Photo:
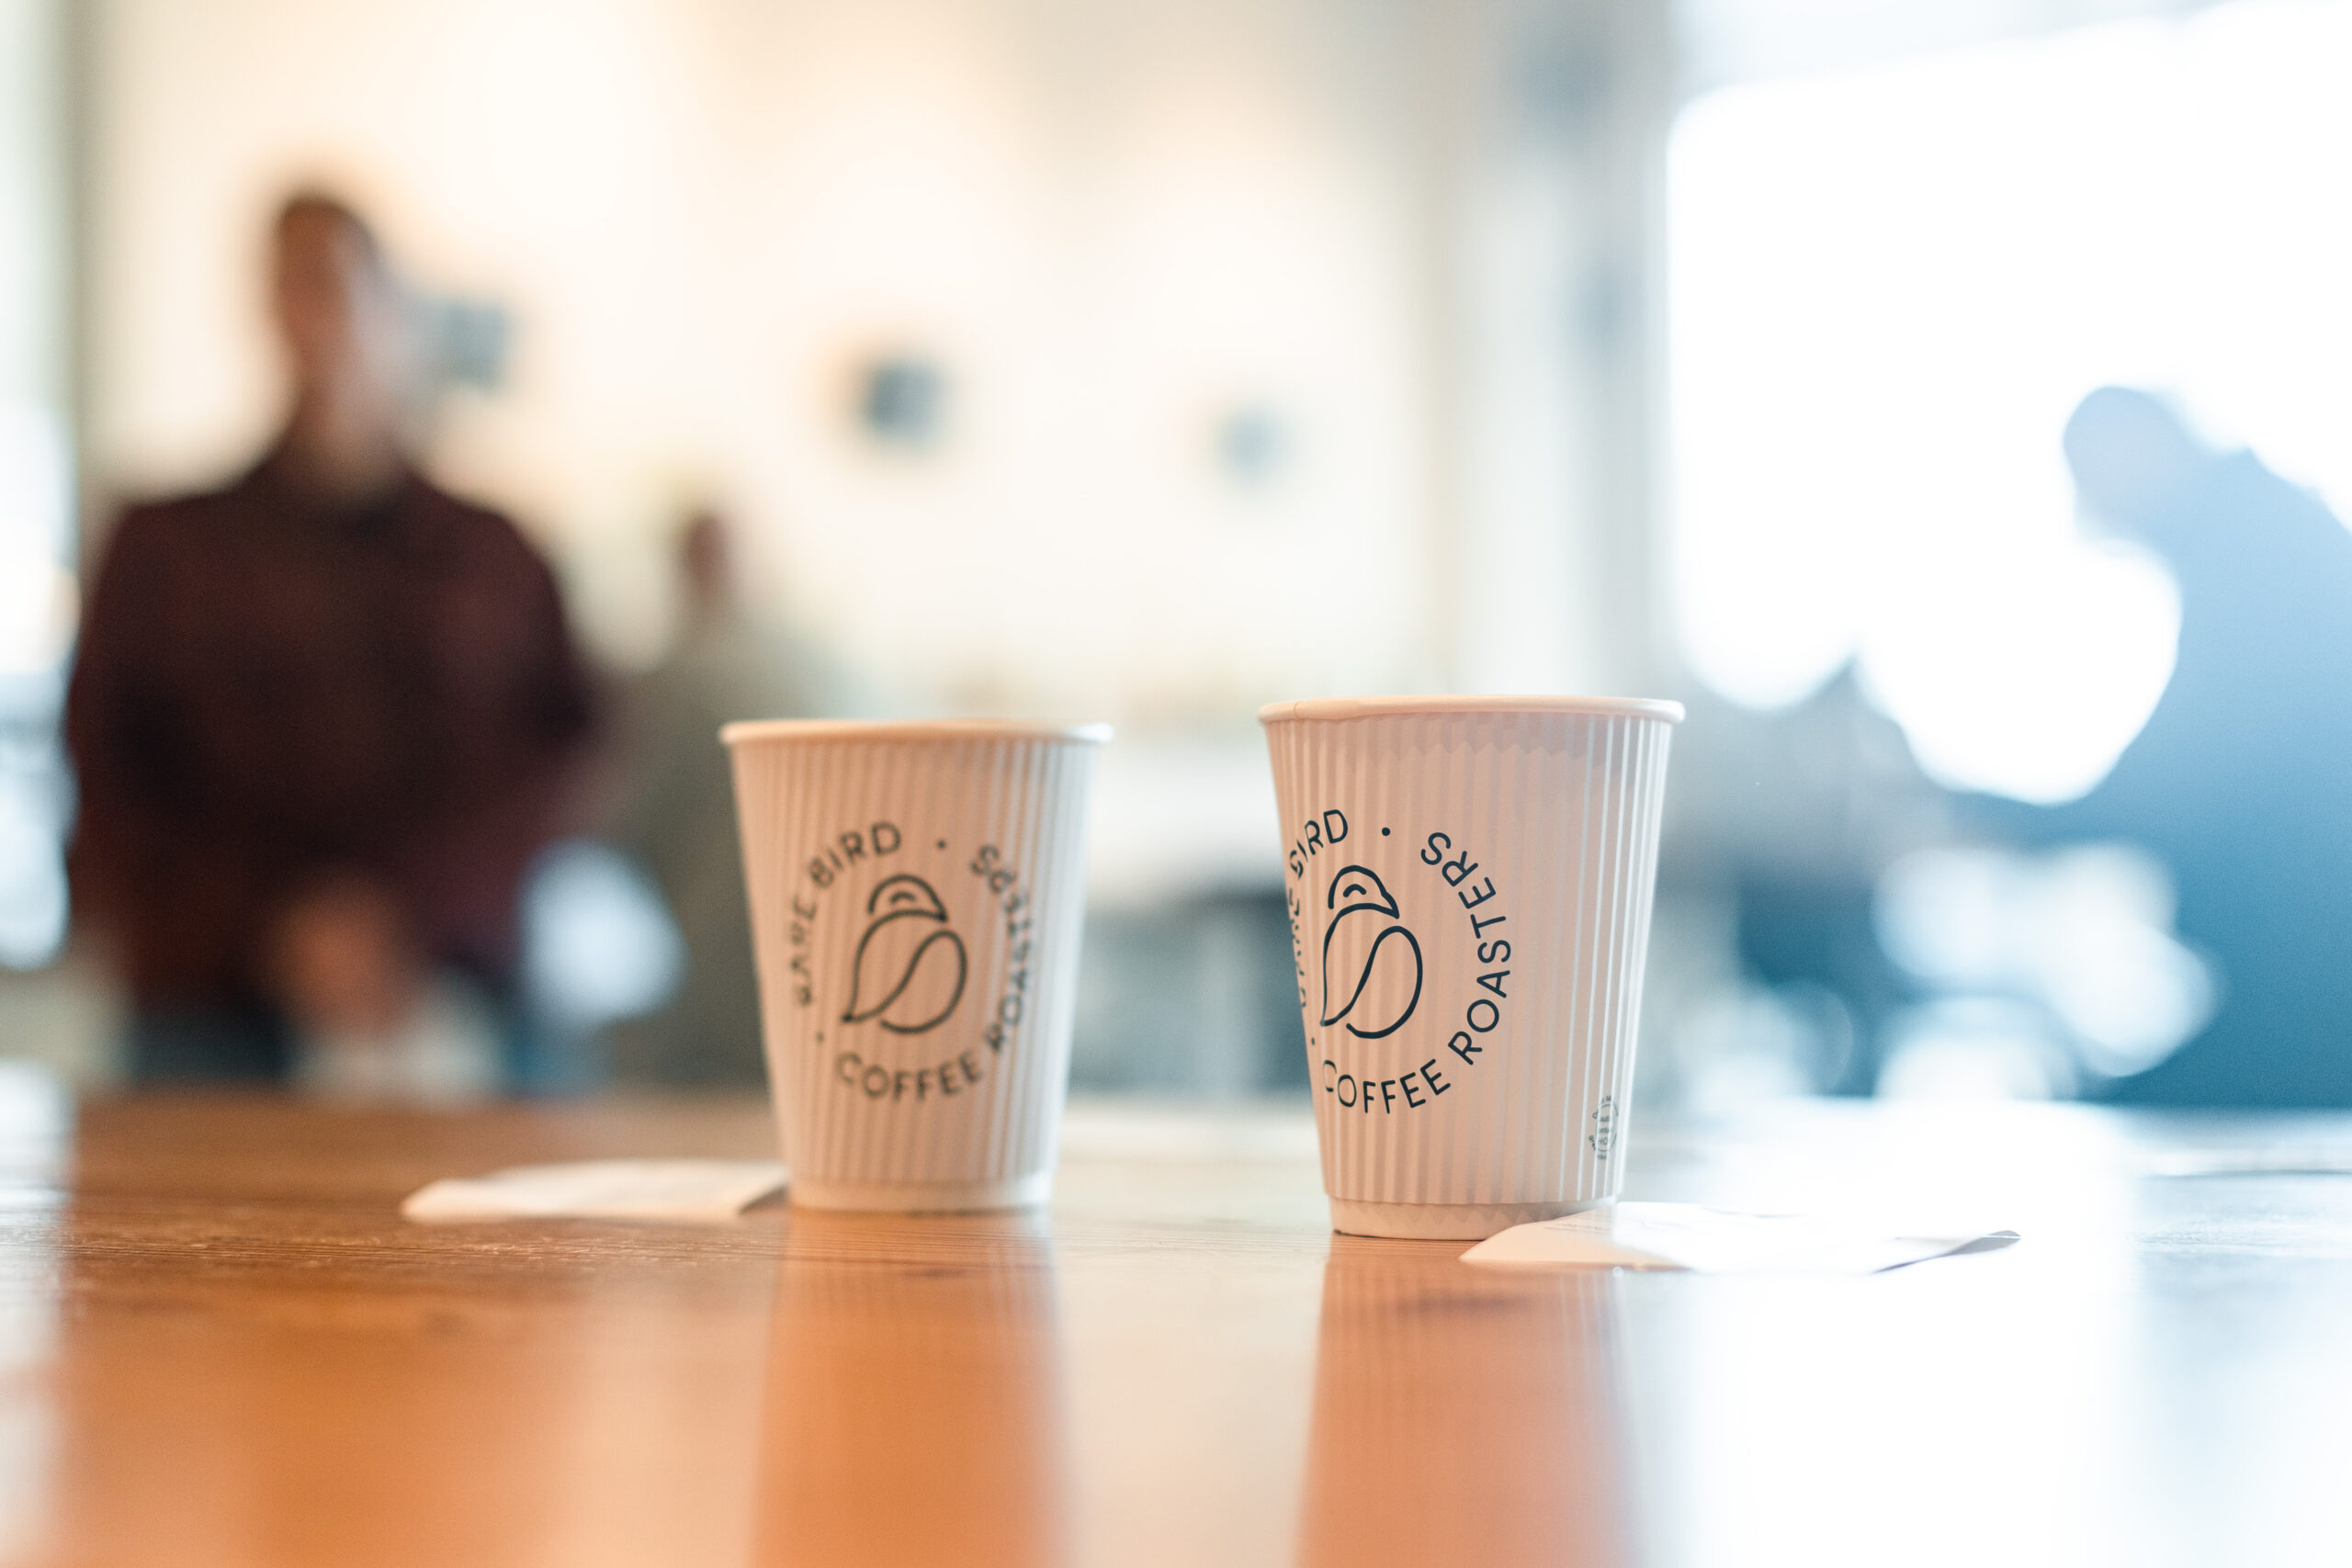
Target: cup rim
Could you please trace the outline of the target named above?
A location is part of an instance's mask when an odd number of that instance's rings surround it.
[[[1100,745],[1112,739],[1112,727],[1105,723],[1064,724],[1006,718],[959,718],[923,720],[796,719],[743,720],[728,723],[718,730],[721,742],[729,747],[769,740],[831,741],[1015,739]]]
[[[1567,714],[1651,718],[1677,725],[1686,716],[1682,704],[1671,700],[1554,694],[1490,695],[1445,695],[1336,697],[1272,703],[1261,708],[1257,716],[1261,725],[1292,720],[1344,720],[1394,715],[1460,713],[1520,714]]]

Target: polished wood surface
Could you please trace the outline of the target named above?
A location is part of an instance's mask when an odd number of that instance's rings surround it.
[[[285,1564],[2345,1562],[2352,1537],[2352,1119],[2142,1121],[2082,1109],[1780,1106],[1732,1122],[1636,1130],[1634,1192],[1749,1208],[1868,1210],[1899,1229],[2018,1228],[2018,1247],[1864,1279],[1489,1272],[1457,1263],[1458,1246],[1329,1237],[1304,1112],[1077,1107],[1054,1210],[1030,1218],[865,1219],[764,1210],[726,1225],[402,1223],[397,1199],[429,1178],[547,1158],[765,1152],[766,1111],[755,1103],[598,1105],[445,1115],[341,1112],[266,1102],[163,1100],[88,1106],[68,1139],[25,1121],[0,1142],[0,1562],[51,1564]]]

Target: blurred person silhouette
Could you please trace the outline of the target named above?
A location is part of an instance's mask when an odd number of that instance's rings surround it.
[[[840,694],[812,653],[760,623],[744,604],[731,530],[715,511],[694,510],[677,535],[675,558],[681,604],[679,632],[669,656],[629,691],[624,713],[627,776],[614,829],[615,841],[650,871],[667,901],[684,941],[686,968],[676,993],[656,1012],[616,1025],[611,1043],[615,1074],[640,1081],[711,1085],[756,1085],[764,1081],[760,1010],[729,761],[718,731],[731,720],[807,716],[837,709]]]
[[[506,518],[446,495],[419,474],[411,457],[422,381],[407,299],[367,222],[335,197],[305,191],[282,205],[271,236],[271,304],[291,384],[291,409],[276,445],[225,489],[129,508],[118,523],[97,570],[69,690],[65,732],[81,794],[70,863],[76,902],[116,952],[132,997],[129,1071],[141,1083],[318,1079],[314,1058],[327,1052],[326,1083],[379,1093],[465,1091],[482,1066],[433,1056],[435,1036],[416,1027],[446,974],[467,976],[516,1047],[517,886],[559,822],[595,725],[595,700],[548,566]]]
[[[2161,399],[2112,386],[2087,395],[2068,422],[2063,441],[2087,524],[2148,547],[2168,564],[2179,586],[2181,619],[2175,671],[2149,719],[2106,779],[2078,802],[2000,813],[2034,840],[2121,838],[2143,845],[2168,865],[2177,885],[2178,932],[2218,964],[2222,1004],[2207,1029],[2158,1066],[2111,1085],[2111,1099],[2155,1104],[2352,1106],[2352,536],[2316,497],[2273,474],[2251,453],[2210,450]]]

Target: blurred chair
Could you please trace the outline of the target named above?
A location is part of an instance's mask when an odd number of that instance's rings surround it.
[[[1279,891],[1239,887],[1089,908],[1074,1027],[1072,1086],[1081,1092],[1166,1094],[1214,1099],[1297,1093],[1310,1081],[1286,912]]]
[[[1672,1066],[1678,1089],[1692,1103],[1714,1104],[1772,1086],[1780,1092],[1870,1093],[1879,1071],[1878,1048],[1890,1021],[1918,998],[1918,987],[1883,951],[1872,926],[1872,892],[1888,866],[1905,855],[1951,838],[1951,796],[1920,771],[1898,727],[1873,705],[1851,663],[1803,702],[1779,712],[1755,713],[1702,691],[1690,693],[1693,720],[1677,739],[1661,875],[1662,908],[1681,901],[1721,900],[1730,914],[1724,968],[1658,1016],[1658,1029],[1672,1028],[1672,1055],[1651,1070]],[[1686,936],[1664,918],[1658,942]]]

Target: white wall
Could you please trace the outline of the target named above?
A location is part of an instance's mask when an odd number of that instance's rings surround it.
[[[51,0],[0,0],[0,684],[42,680],[53,669],[70,634],[73,601],[71,574],[72,462],[68,426],[69,375],[64,118],[61,75],[62,8]],[[23,699],[11,690],[0,693],[0,708],[15,708]]]
[[[662,636],[661,536],[692,491],[712,489],[761,534],[774,591],[794,617],[916,701],[1180,721],[1296,692],[1423,684],[1431,681],[1411,197],[1394,105],[1409,54],[1384,12],[1334,0],[1171,6],[897,0],[860,6],[724,0],[107,1],[96,29],[92,441],[97,470],[136,490],[195,482],[228,470],[266,436],[277,395],[258,312],[257,244],[268,210],[290,181],[319,174],[355,191],[421,278],[509,300],[521,325],[511,388],[452,410],[436,457],[451,479],[520,511],[567,562],[592,627],[616,654],[643,657]],[[847,426],[845,377],[863,353],[907,344],[938,352],[955,386],[950,440],[933,458],[879,457]],[[1292,431],[1291,460],[1261,485],[1236,484],[1215,462],[1215,423],[1230,407],[1263,405]]]

